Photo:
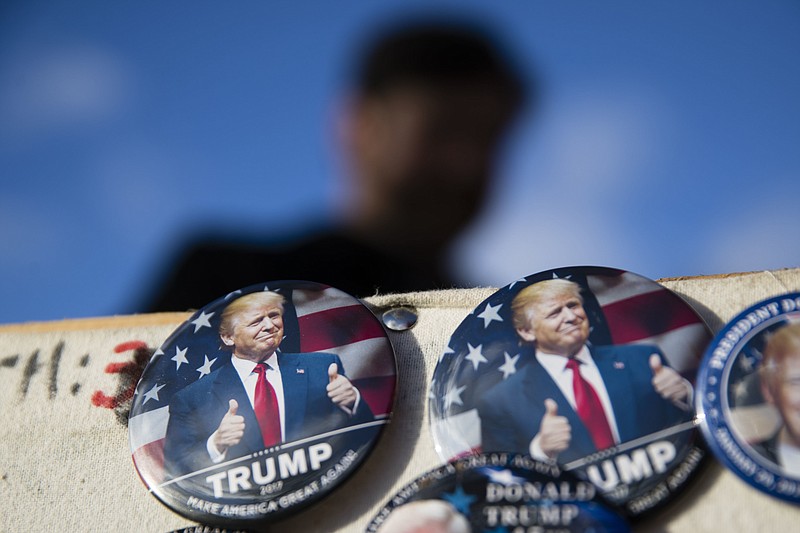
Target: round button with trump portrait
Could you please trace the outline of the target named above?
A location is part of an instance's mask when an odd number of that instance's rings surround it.
[[[360,301],[337,289],[311,282],[277,281],[252,286],[221,297],[195,313],[172,334],[154,354],[138,383],[129,418],[129,438],[135,466],[144,484],[160,501],[187,518],[210,525],[241,527],[280,519],[313,503],[336,488],[364,461],[390,416],[397,377],[393,350],[380,321]]]
[[[494,293],[469,314],[452,335],[434,372],[429,402],[431,429],[438,454],[445,460],[481,453],[503,452],[525,454],[536,459],[556,463],[561,469],[593,483],[606,498],[622,507],[629,516],[637,516],[661,505],[682,488],[705,456],[697,435],[693,405],[695,373],[711,334],[700,316],[681,298],[656,282],[626,271],[602,267],[566,267],[535,274],[516,281]]]
[[[702,432],[715,456],[734,473],[750,485],[774,497],[800,505],[800,293],[787,293],[757,302],[737,315],[718,333],[707,349],[699,375],[696,407]]]

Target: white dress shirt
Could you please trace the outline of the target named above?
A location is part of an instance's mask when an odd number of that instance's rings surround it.
[[[285,435],[285,403],[283,391],[283,385],[278,360],[277,353],[273,353],[265,362],[267,366],[265,374],[267,380],[273,388],[277,399],[280,421],[281,435]],[[231,362],[239,377],[244,387],[251,406],[254,407],[254,397],[258,376],[254,369],[258,363],[231,355]],[[227,451],[220,453],[213,442],[216,432],[209,437],[207,444],[207,449],[213,462],[218,463],[225,459]]]
[[[599,398],[610,427],[615,443],[619,443],[620,439],[616,420],[609,395],[602,378],[587,346],[584,345],[575,357],[580,363],[580,374],[593,387]],[[565,356],[547,353],[537,350],[535,355],[538,361],[547,372],[556,384],[573,409],[577,411],[573,383],[573,372],[566,367],[568,360]],[[530,454],[536,459],[548,459],[539,445],[539,434],[531,442],[529,449]]]
[[[790,441],[785,426],[781,431],[778,438],[776,453],[778,461],[784,473],[794,477],[800,477],[800,449]]]

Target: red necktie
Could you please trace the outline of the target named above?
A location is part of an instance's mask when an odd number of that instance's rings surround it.
[[[263,440],[266,447],[272,446],[281,442],[281,432],[280,417],[277,399],[275,391],[272,386],[266,378],[266,373],[267,367],[266,363],[258,363],[253,371],[258,374],[254,397],[254,410],[260,427]]]
[[[595,390],[588,381],[583,378],[580,371],[580,362],[571,357],[566,364],[566,368],[571,369],[573,377],[573,388],[578,415],[588,430],[598,451],[615,445],[612,433],[601,402]]]

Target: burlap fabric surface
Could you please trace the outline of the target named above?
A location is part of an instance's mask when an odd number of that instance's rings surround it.
[[[0,414],[4,436],[0,442],[0,531],[131,531],[162,532],[195,526],[156,501],[139,480],[132,465],[125,422],[135,378],[152,352],[189,314],[173,313],[0,326]],[[418,309],[419,321],[411,331],[389,333],[396,351],[399,385],[393,418],[373,453],[354,475],[323,501],[271,527],[269,531],[337,531],[360,532],[395,491],[425,471],[439,465],[428,428],[427,393],[432,371],[453,330],[493,290],[481,288],[372,297],[365,300],[375,311],[406,304]],[[635,531],[650,532],[786,531],[795,529],[800,521],[800,508],[767,497],[744,483],[712,460],[677,502],[634,526]],[[716,333],[727,320],[757,300],[800,289],[800,268],[778,271],[664,280],[660,282],[688,300]]]

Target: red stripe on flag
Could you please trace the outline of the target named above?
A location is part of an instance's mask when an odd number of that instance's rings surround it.
[[[369,406],[373,414],[377,416],[390,414],[392,407],[395,382],[395,376],[384,376],[382,377],[365,378],[352,381],[354,386],[359,390],[362,398]]]
[[[298,318],[300,333],[300,352],[306,352],[322,351],[368,339],[384,337],[385,333],[379,323],[372,313],[364,306],[359,304],[351,306],[340,307],[310,314]]]
[[[152,487],[163,482],[165,477],[164,472],[164,451],[163,453],[165,439],[159,439],[139,447],[133,454],[134,463],[142,480],[147,487]]]
[[[606,305],[602,309],[607,321],[612,338],[613,344],[625,344],[668,332],[675,329],[692,324],[701,323],[701,319],[697,316],[686,302],[667,290],[660,290],[625,299]]]

